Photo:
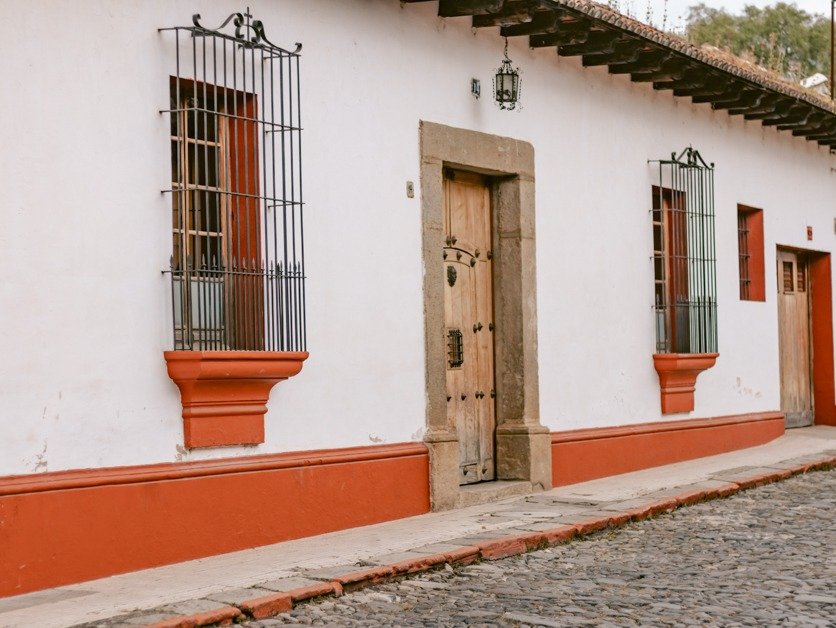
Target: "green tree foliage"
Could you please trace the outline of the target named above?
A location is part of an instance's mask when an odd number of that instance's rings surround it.
[[[686,34],[689,40],[697,45],[708,44],[726,50],[794,80],[819,72],[827,75],[829,71],[830,18],[817,14],[812,15],[792,4],[780,2],[764,8],[747,5],[741,14],[731,14],[725,10],[709,8],[702,3],[691,7],[686,25]]]

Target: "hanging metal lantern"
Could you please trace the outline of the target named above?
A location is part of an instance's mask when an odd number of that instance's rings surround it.
[[[505,42],[504,59],[501,65],[497,70],[494,79],[494,88],[495,100],[500,109],[507,110],[513,110],[518,107],[520,91],[520,78],[518,68],[512,67],[511,61],[508,56],[508,41],[506,37]]]

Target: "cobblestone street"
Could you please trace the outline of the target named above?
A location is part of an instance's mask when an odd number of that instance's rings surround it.
[[[817,472],[747,491],[731,497],[680,509],[673,513],[549,549],[507,559],[441,570],[356,592],[335,600],[304,604],[273,619],[247,623],[252,627],[284,624],[391,625],[533,625],[556,626],[591,625],[739,625],[836,626],[836,592],[833,585],[836,574],[836,521],[836,472]]]

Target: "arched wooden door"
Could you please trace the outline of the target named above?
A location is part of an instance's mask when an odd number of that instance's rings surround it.
[[[495,407],[492,242],[490,189],[484,177],[470,173],[447,171],[444,178],[445,258],[445,310],[447,405],[448,416],[457,428],[460,452],[460,485],[495,479],[494,447],[495,435]]]

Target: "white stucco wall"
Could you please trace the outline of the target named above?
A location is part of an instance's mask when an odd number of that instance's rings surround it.
[[[301,375],[273,389],[264,443],[258,447],[184,452],[178,390],[167,376],[162,353],[171,343],[166,267],[170,253],[169,199],[160,194],[170,173],[167,120],[156,112],[168,102],[169,46],[157,27],[188,24],[194,11],[213,25],[241,6],[230,2],[83,0],[71,3],[6,0],[0,34],[4,62],[0,114],[0,268],[5,269],[0,286],[0,475],[417,440],[422,437],[425,411],[418,124],[421,119],[530,141],[536,153],[539,340],[542,420],[554,431],[660,420],[658,380],[653,365],[651,230],[648,206],[654,174],[646,162],[692,144],[717,165],[716,184],[720,359],[698,382],[694,418],[778,409],[777,323],[774,281],[776,243],[831,251],[836,203],[836,159],[816,145],[617,77],[546,50],[529,51],[524,38],[512,41],[510,56],[523,70],[523,111],[501,113],[490,100],[490,81],[503,49],[495,28],[473,32],[468,18],[440,20],[433,2],[402,6],[394,0],[253,0],[250,5],[274,42],[303,42],[303,96],[309,360]],[[736,203],[765,209],[767,303],[738,301]],[[471,76],[482,80],[483,98],[477,101],[469,93]],[[405,197],[406,180],[416,182],[416,198]],[[806,225],[813,225],[815,240],[806,242]]]

